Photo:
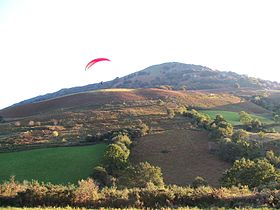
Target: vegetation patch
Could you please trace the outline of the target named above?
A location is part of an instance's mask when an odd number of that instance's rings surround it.
[[[98,144],[92,146],[64,147],[41,149],[32,150],[28,151],[5,153],[0,154],[0,162],[1,168],[0,172],[1,182],[10,178],[10,176],[16,176],[16,179],[21,181],[26,180],[37,180],[45,182],[49,182],[58,184],[65,183],[77,183],[78,180],[87,178],[91,173],[93,168],[102,162],[104,152],[107,144]]]
[[[208,115],[213,119],[217,116],[215,115],[222,115],[226,121],[227,120],[230,123],[234,125],[241,125],[242,123],[240,121],[240,117],[238,112],[234,112],[219,110],[201,110],[201,112]],[[257,118],[258,119],[263,123],[268,124],[272,124],[273,122],[272,120],[267,117],[259,115],[255,115],[251,114],[250,116],[253,118]]]
[[[131,153],[131,158],[132,162],[136,162],[147,161],[152,164],[158,166],[162,169],[163,177],[166,184],[177,184],[182,186],[191,184],[197,176],[201,176],[206,179],[207,182],[213,186],[218,186],[218,180],[226,169],[230,167],[230,164],[218,159],[214,154],[209,154],[208,138],[207,132],[183,129],[178,129],[168,130],[164,132],[144,136],[139,139],[135,147],[132,148]]]

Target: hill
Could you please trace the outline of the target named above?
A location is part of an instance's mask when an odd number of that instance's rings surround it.
[[[27,104],[55,98],[67,95],[100,89],[113,88],[151,88],[169,86],[173,89],[178,90],[178,89],[199,90],[222,90],[231,91],[236,90],[236,83],[241,87],[239,88],[256,90],[263,89],[280,89],[280,84],[278,83],[238,74],[233,72],[229,72],[214,70],[203,66],[190,64],[186,64],[174,62],[165,63],[151,66],[147,68],[120,78],[118,77],[111,81],[103,82],[103,84],[90,84],[85,86],[69,88],[70,89],[63,89],[56,92],[32,98],[21,102],[15,105]]]
[[[110,105],[118,104],[141,101],[148,101],[162,100],[169,103],[173,102],[190,106],[206,108],[210,108],[218,106],[224,106],[230,104],[234,104],[241,103],[241,98],[227,94],[217,94],[203,93],[196,91],[177,91],[152,88],[147,89],[109,89],[79,93],[69,95],[34,103],[23,104],[6,108],[0,111],[0,116],[7,118],[25,117],[48,112],[57,111],[63,112],[69,109],[82,109],[88,107],[95,108]]]

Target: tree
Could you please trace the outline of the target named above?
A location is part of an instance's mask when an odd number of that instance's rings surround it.
[[[112,141],[115,143],[119,142],[122,143],[127,147],[128,147],[130,146],[132,142],[128,136],[129,135],[119,134],[118,135],[112,138]]]
[[[152,183],[153,185],[161,187],[164,186],[164,183],[161,170],[159,167],[155,166],[152,165],[147,162],[141,162],[135,166],[131,166],[126,169],[123,174],[119,179],[119,185],[126,187],[132,188],[133,187],[138,187],[143,188]]]
[[[187,110],[187,107],[183,105],[181,105],[177,107],[175,112],[180,114],[184,114]]]
[[[243,129],[239,129],[235,131],[234,132],[232,136],[232,140],[234,141],[241,140],[247,140],[249,136],[248,132]]]
[[[119,145],[115,144],[111,144],[109,145],[108,145],[105,152],[104,159],[105,165],[107,169],[110,174],[114,174],[123,169],[127,166],[128,160],[129,152],[124,151]]]
[[[229,123],[225,121],[220,121],[218,124],[212,123],[211,128],[211,132],[210,134],[212,138],[216,138],[218,139],[223,138],[227,138],[232,136],[233,132],[233,126]]]
[[[208,183],[203,177],[197,176],[193,182],[192,183],[192,187],[197,188],[197,187],[208,186]]]
[[[232,140],[228,138],[224,138],[224,139],[219,140],[219,144],[218,154],[220,158],[224,160],[229,162],[233,162],[243,157],[251,159],[256,158],[261,156],[261,143],[249,141],[241,139],[239,139],[232,141]]]
[[[273,118],[273,120],[277,123],[279,123],[280,121],[280,116],[277,114],[275,114]]]
[[[240,122],[245,125],[249,125],[253,119],[252,118],[247,112],[243,111],[242,110],[239,114],[240,118]]]
[[[143,136],[149,133],[150,129],[145,123],[140,123],[140,125],[138,126],[140,130],[140,136]]]
[[[202,127],[206,129],[208,129],[211,119],[209,115],[202,113],[199,112],[194,109],[185,112],[184,115],[185,116],[191,118],[193,124],[198,125],[196,126]]]
[[[96,166],[93,171],[92,176],[94,179],[94,180],[98,181],[101,185],[105,186],[107,181],[108,174],[105,168],[101,166]]]
[[[279,169],[280,167],[280,156],[276,156],[272,150],[268,151],[267,151],[265,156],[268,161],[277,168]]]
[[[263,126],[261,121],[258,119],[253,119],[250,124],[251,129],[257,131],[261,130]]]
[[[175,114],[175,111],[173,109],[167,108],[167,114],[170,119],[174,118]]]
[[[160,98],[157,102],[157,104],[160,106],[162,106],[166,103],[162,100]]]
[[[98,186],[95,182],[95,181],[89,178],[86,180],[82,180],[78,182],[78,186],[75,190],[74,195],[74,199],[73,197],[74,203],[75,203],[79,205],[83,205],[85,206],[92,205],[93,202],[98,199],[99,195],[98,194]]]
[[[213,122],[214,123],[217,125],[222,122],[226,122],[226,121],[222,115],[218,114],[218,116],[217,114]]]
[[[278,181],[280,180],[280,174],[278,170],[271,164],[269,162],[267,159],[258,159],[253,161],[248,159],[243,158],[235,161],[233,167],[226,171],[223,176],[221,180],[222,184],[223,185],[228,187],[240,185],[247,185],[251,188],[260,186],[261,185],[268,184],[269,182]]]

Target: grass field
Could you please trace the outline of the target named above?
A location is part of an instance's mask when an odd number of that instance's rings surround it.
[[[207,114],[213,119],[219,114],[223,116],[227,121],[234,125],[241,125],[239,114],[238,112],[234,112],[218,110],[201,110],[200,112]],[[251,117],[253,118],[257,118],[262,122],[266,124],[270,124],[274,122],[273,121],[267,117],[259,115],[252,115],[251,113]]]
[[[0,182],[9,179],[10,175],[15,175],[17,181],[37,179],[38,181],[51,182],[56,184],[77,183],[78,180],[87,178],[91,173],[94,167],[102,161],[103,154],[107,144],[96,144],[98,145],[73,147],[64,147],[41,149],[32,150],[19,152],[3,153],[0,154],[0,164],[1,168],[0,173]]]

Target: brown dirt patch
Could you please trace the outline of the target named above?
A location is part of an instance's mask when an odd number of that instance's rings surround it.
[[[161,167],[165,183],[170,184],[184,185],[192,183],[196,176],[203,176],[208,182],[208,183],[214,186],[218,186],[218,180],[226,169],[230,167],[230,164],[220,160],[214,155],[209,153],[208,148],[208,137],[207,132],[201,131],[181,129],[176,129],[174,130],[168,130],[164,132],[148,135],[139,139],[135,147],[132,148],[131,155],[131,160],[134,162],[147,161],[154,165]]]

